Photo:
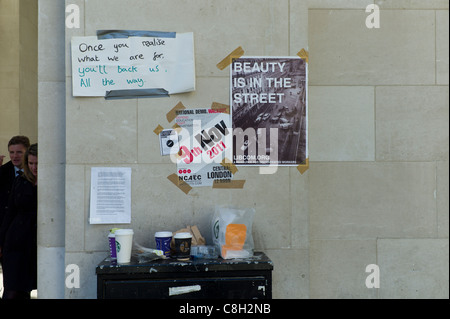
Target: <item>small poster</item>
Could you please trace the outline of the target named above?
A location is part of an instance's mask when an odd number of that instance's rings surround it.
[[[176,124],[181,127],[178,130],[180,147],[180,151],[177,157],[177,173],[179,180],[185,182],[192,187],[212,186],[215,180],[222,182],[230,181],[233,177],[233,174],[221,164],[227,158],[231,162],[232,140],[232,136],[230,115],[210,109],[202,108],[204,109],[186,109],[177,111]]]
[[[308,157],[308,142],[307,75],[307,63],[299,57],[242,57],[231,63],[231,107],[233,134],[235,135],[233,151],[233,163],[237,165],[274,165],[297,166],[305,162]]]
[[[90,212],[89,224],[126,224],[131,223],[131,168],[123,167],[92,167],[91,172]]]

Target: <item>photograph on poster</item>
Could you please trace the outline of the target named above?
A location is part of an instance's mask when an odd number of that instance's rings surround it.
[[[231,107],[233,134],[233,163],[237,165],[288,165],[296,166],[305,162],[308,157],[307,120],[307,63],[298,57],[241,57],[233,62],[230,69],[231,75]]]

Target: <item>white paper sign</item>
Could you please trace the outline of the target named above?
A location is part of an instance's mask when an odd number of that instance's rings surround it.
[[[85,37],[73,37],[71,42],[72,64],[72,74],[73,96],[105,96],[108,91],[150,89],[165,89],[169,94],[187,92],[195,90],[195,69],[193,43],[193,33],[176,33],[176,38],[156,37],[138,37],[103,39],[99,39],[95,36]]]
[[[93,167],[91,170],[90,217],[90,224],[124,224],[131,223],[131,168],[117,167],[118,168],[106,167]]]

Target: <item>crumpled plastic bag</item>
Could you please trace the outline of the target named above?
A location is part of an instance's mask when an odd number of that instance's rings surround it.
[[[254,245],[252,233],[252,229],[253,219],[255,212],[254,208],[240,209],[216,206],[216,209],[212,221],[212,234],[214,245],[218,247],[220,254],[223,259],[243,258],[248,258],[253,256]]]
[[[159,259],[163,259],[167,258],[164,255],[163,251],[155,249],[143,247],[135,241],[133,243],[133,249],[132,253],[137,259],[139,264],[140,263],[144,263]]]

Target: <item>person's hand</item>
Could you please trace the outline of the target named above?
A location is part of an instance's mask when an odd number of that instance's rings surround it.
[[[0,155],[0,167],[3,163],[3,159],[5,158],[5,155]]]

